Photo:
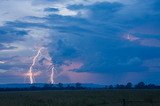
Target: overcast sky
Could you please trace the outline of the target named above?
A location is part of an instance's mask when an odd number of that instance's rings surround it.
[[[33,68],[33,72],[35,76],[35,82],[39,83],[42,82],[50,82],[51,66],[54,66],[56,70],[54,74],[54,79],[56,83],[60,82],[65,83],[79,82],[84,83],[114,84],[119,83],[123,84],[129,82],[137,83],[137,82],[142,81],[150,83],[160,84],[160,5],[160,0],[1,0],[0,5],[0,83],[29,83],[28,71],[34,57],[39,49],[42,48],[41,54],[37,57],[36,62]]]

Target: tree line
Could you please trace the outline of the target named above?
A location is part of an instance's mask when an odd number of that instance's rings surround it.
[[[138,84],[134,85],[130,82],[125,85],[121,84],[114,85],[116,86],[110,85],[105,87],[105,88],[110,89],[160,89],[160,85],[150,84],[146,84],[143,82],[139,82]]]
[[[79,83],[75,83],[74,85],[72,84],[73,85],[69,84],[64,86],[64,84],[63,83],[55,84],[44,84],[44,86],[42,87],[38,87],[34,85],[34,84],[29,87],[19,88],[0,88],[0,91],[28,91],[43,90],[83,90],[87,89],[85,90],[89,89],[87,90],[91,89],[89,90],[94,89],[160,89],[160,85],[150,84],[146,84],[143,82],[139,82],[138,84],[134,85],[130,82],[125,85],[121,84],[114,85],[111,85],[99,88],[87,87],[83,86],[83,84]]]

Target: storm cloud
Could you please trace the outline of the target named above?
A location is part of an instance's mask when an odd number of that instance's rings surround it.
[[[8,0],[8,1],[0,3],[0,15],[4,15],[0,19],[0,61],[8,61],[8,63],[0,64],[1,73],[6,75],[8,72],[16,73],[18,69],[21,73],[25,73],[29,65],[37,47],[42,46],[46,49],[53,61],[59,74],[57,78],[57,82],[76,82],[75,76],[78,78],[85,76],[81,79],[77,79],[78,82],[83,82],[87,83],[91,82],[96,83],[120,83],[144,81],[148,83],[152,83],[158,80],[160,84],[160,80],[156,79],[160,76],[159,72],[160,66],[155,64],[159,64],[160,44],[160,15],[159,0],[148,1],[148,0],[96,0],[73,0],[72,2],[65,0],[58,0],[54,1],[50,0],[31,0],[25,1],[15,0],[15,2]],[[44,63],[40,61],[35,68],[42,71],[45,73],[47,70],[39,65]],[[41,75],[37,82],[45,82],[48,80]],[[4,57],[15,57],[14,59],[10,58],[5,59]],[[14,77],[16,82],[21,83]],[[22,62],[22,58],[27,61]],[[1,79],[4,77],[1,74]],[[2,84],[4,80],[0,81]],[[99,80],[101,78],[104,80]],[[19,7],[14,8],[15,6]]]

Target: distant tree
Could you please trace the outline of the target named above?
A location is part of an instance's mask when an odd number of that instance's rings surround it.
[[[129,82],[126,84],[126,89],[131,89],[133,85],[131,84],[133,83]]]
[[[68,83],[67,88],[70,88],[72,86],[69,84]]]
[[[83,84],[79,83],[76,83],[76,88],[82,88],[81,84],[82,85]]]
[[[114,88],[113,85],[111,85],[107,88],[112,89]]]
[[[45,84],[42,89],[46,90],[54,88],[53,87],[53,85],[51,84]]]
[[[156,85],[155,87],[156,89],[160,89],[160,85]]]
[[[148,84],[147,87],[149,89],[155,89],[157,86],[153,84]]]
[[[63,88],[63,84],[61,83],[59,83],[58,86],[60,89]]]
[[[143,89],[146,88],[145,83],[143,82],[139,82],[136,86],[135,84],[135,88],[139,89]]]
[[[118,89],[125,89],[125,85],[121,85],[117,84],[115,88]]]
[[[68,84],[66,88],[66,89],[73,90],[75,89],[75,87]]]
[[[107,85],[103,88],[108,89],[109,87]]]
[[[39,88],[37,87],[33,85],[34,86],[32,86],[28,89],[33,90],[37,90]]]

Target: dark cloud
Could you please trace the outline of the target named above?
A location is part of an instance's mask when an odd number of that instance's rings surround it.
[[[91,13],[90,12],[91,18],[90,20],[98,21],[102,22],[102,21],[106,22],[107,20],[112,18],[115,14],[117,12],[121,10],[122,7],[123,9],[123,4],[115,2],[114,3],[106,2],[95,2],[97,3],[88,6],[80,5],[70,5],[68,8],[72,10],[76,10],[83,9],[89,10]]]
[[[58,3],[66,1],[67,0],[37,0],[39,1],[35,0],[32,0],[32,4],[34,5],[38,5],[41,4],[39,5],[44,4],[42,5],[53,3]]]
[[[0,43],[8,43],[13,42],[17,40],[23,40],[24,35],[25,35],[28,33],[25,31],[18,30],[13,27],[3,26],[5,27],[0,27]]]
[[[72,46],[61,40],[58,40],[58,43],[57,41],[55,46],[54,44],[54,49],[51,49],[52,53],[51,51],[51,55],[55,58],[53,58],[55,62],[55,63],[60,65],[63,64],[64,60],[72,59],[78,57],[79,55],[78,50]]]
[[[32,22],[34,23],[30,22],[16,21],[12,22],[6,22],[6,24],[5,25],[10,28],[12,27],[15,28],[29,28],[34,27],[47,28],[47,26],[46,25],[42,23],[37,23],[39,22],[36,23]],[[27,34],[27,30],[26,32],[24,31],[20,31],[25,33],[19,33],[22,35]],[[32,17],[28,17],[31,19],[37,19],[39,18]]]
[[[14,75],[16,74],[14,73],[10,71],[11,72],[0,73],[0,78],[1,84],[4,83],[4,84],[11,83],[18,83],[16,82],[21,83],[19,82],[20,80],[22,84],[23,81],[24,83],[24,79],[23,76],[18,75]]]
[[[55,27],[51,25],[51,27],[59,32],[56,39],[63,39],[63,45],[69,45],[70,45],[68,50],[66,46],[61,46],[58,41],[53,42],[51,49],[56,47],[57,52],[53,49],[52,54],[54,61],[62,61],[58,63],[63,63],[67,59],[79,58],[83,60],[84,64],[83,68],[78,71],[86,71],[102,73],[133,72],[147,71],[148,69],[141,64],[147,59],[155,58],[159,58],[159,48],[155,47],[149,47],[141,45],[122,39],[124,34],[128,32],[135,27],[139,27],[139,25],[144,25],[148,23],[156,23],[160,17],[156,14],[154,15],[150,13],[144,12],[140,15],[134,16],[130,10],[126,11],[126,13],[122,13],[124,8],[128,8],[128,7],[119,3],[113,3],[105,2],[99,3],[99,2],[92,5],[70,5],[67,9],[76,10],[86,9],[91,12],[91,16],[88,18],[72,17],[53,15],[48,16],[47,19],[50,24],[54,23]],[[139,33],[133,33],[138,37],[144,38],[148,39],[149,37],[157,39],[159,35],[146,36]],[[151,4],[144,4],[144,6],[149,5],[151,6]],[[136,10],[139,7],[134,5]],[[149,18],[143,18],[147,16]],[[151,20],[155,20],[153,21],[151,22]],[[55,36],[54,39],[55,40]]]
[[[4,64],[0,64],[0,69],[1,69],[9,71],[13,71],[15,68],[16,71],[20,71],[16,69],[27,69],[29,65],[29,63],[26,63],[22,62],[22,60],[17,56],[13,56],[15,57],[0,57],[0,60],[2,60],[6,62]]]
[[[56,8],[45,8],[44,11],[47,12],[57,12],[60,11]]]
[[[11,46],[6,46],[2,44],[0,44],[0,50],[4,50],[15,49],[17,47]]]

